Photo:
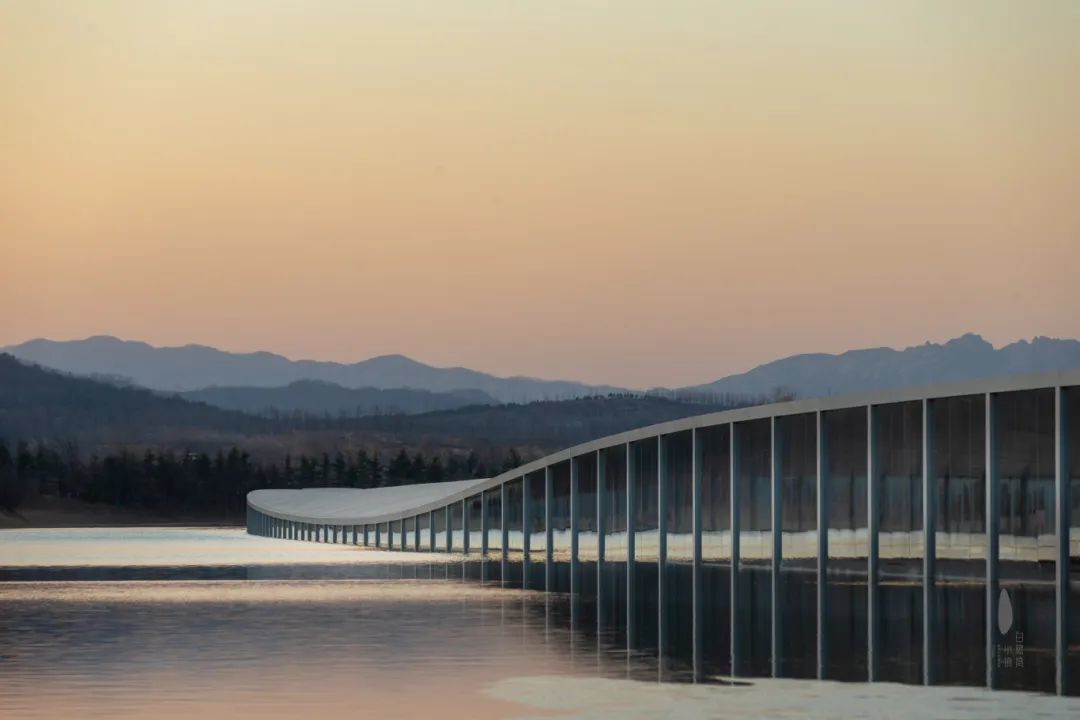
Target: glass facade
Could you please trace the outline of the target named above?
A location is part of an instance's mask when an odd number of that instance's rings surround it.
[[[816,677],[816,622],[808,622],[803,618],[816,618],[817,612],[817,468],[817,426],[814,412],[777,418],[776,424],[781,500],[780,596],[784,601],[781,614],[779,671],[782,677]]]
[[[435,546],[431,549],[441,552],[446,551],[448,534],[447,531],[447,510],[445,507],[436,509],[432,512],[435,532]]]
[[[932,677],[935,683],[977,685],[986,683],[985,644],[973,642],[973,637],[984,638],[986,625],[985,559],[986,552],[985,495],[986,482],[985,423],[985,398],[981,394],[933,400],[931,404],[932,469],[937,496],[935,500],[935,566],[933,619]]]
[[[692,434],[690,430],[666,436],[664,440],[666,475],[665,522],[667,537],[667,558],[669,562],[689,562],[693,560],[693,479]]]
[[[554,557],[568,560],[571,545],[570,530],[571,532],[570,462],[566,461],[552,466],[550,474],[552,486],[552,495],[549,513]]]
[[[447,508],[449,518],[451,534],[450,547],[450,551],[459,553],[465,551],[464,520],[464,506],[463,502],[459,501],[450,504]]]
[[[867,408],[858,407],[826,412],[823,416],[825,440],[825,491],[828,526],[828,553],[826,574],[825,636],[826,652],[825,677],[842,680],[865,680],[868,676],[867,660],[868,650],[868,599],[865,581],[869,546],[867,503]]]
[[[565,620],[587,642],[593,638],[636,662],[657,652],[662,679],[692,668],[694,679],[733,674],[864,681],[872,671],[875,679],[894,682],[968,685],[1055,692],[1060,669],[1067,694],[1080,695],[1080,412],[1080,388],[1065,387],[1059,409],[1054,387],[903,401],[754,419],[644,437],[560,462],[438,509],[362,527],[381,548],[427,549],[434,531],[438,550],[470,548],[500,552],[504,529],[511,550],[531,538],[532,561],[439,563],[437,575],[574,593],[569,604],[551,603],[545,626]],[[248,532],[324,542],[353,542],[353,526],[276,520],[248,507]],[[695,563],[695,471],[700,475],[700,563]],[[738,563],[732,575],[732,509],[738,529]],[[573,526],[578,529],[578,562],[567,563]],[[1065,607],[1057,606],[1059,573],[1064,573]],[[634,531],[634,556],[627,558],[627,525]],[[543,563],[548,532],[556,563]],[[998,581],[992,596],[987,592],[988,567]],[[1062,551],[1069,567],[1056,565]],[[1067,524],[1059,529],[1059,507]],[[819,549],[827,551],[819,569]]]
[[[635,532],[635,559],[639,561],[658,559],[659,539],[658,529],[659,519],[658,511],[659,501],[658,470],[658,439],[654,437],[635,442],[630,445],[634,466],[634,483],[633,525]]]
[[[1054,389],[1006,393],[997,396],[995,432],[997,453],[999,586],[1003,592],[999,603],[1009,602],[1013,623],[1002,632],[1002,623],[996,623],[997,669],[1000,688],[1055,691],[1055,606],[1054,577],[1056,550],[1055,526]]]
[[[523,541],[523,530],[524,526],[523,509],[523,479],[518,479],[506,482],[506,492],[507,504],[506,513],[508,550],[521,552],[524,548]]]
[[[698,441],[701,445],[701,520],[702,526],[701,605],[699,616],[702,637],[701,646],[701,672],[705,674],[728,675],[731,671],[731,491],[730,424],[701,428],[698,432]]]
[[[578,502],[576,508],[579,541],[579,558],[589,560],[596,560],[598,551],[597,525],[597,458],[594,452],[573,459],[577,466],[578,490]]]
[[[483,546],[483,530],[484,512],[483,497],[481,493],[465,499],[465,508],[467,513],[468,549],[469,553],[481,553]]]
[[[1065,420],[1063,431],[1064,452],[1063,457],[1065,467],[1064,479],[1067,483],[1066,496],[1070,524],[1068,530],[1068,552],[1067,625],[1065,632],[1067,651],[1065,667],[1065,692],[1070,695],[1080,695],[1080,387],[1064,388],[1062,400]]]
[[[765,676],[771,674],[772,610],[772,538],[771,499],[772,495],[771,424],[769,419],[737,423],[735,436],[737,457],[736,497],[738,502],[739,532],[739,562],[736,604],[738,632],[736,646],[740,663],[736,670],[737,674]]]
[[[604,525],[605,537],[604,560],[611,562],[625,561],[627,557],[627,533],[626,462],[625,446],[619,445],[601,451],[604,455],[605,470],[604,475]]]
[[[487,549],[489,553],[502,552],[502,506],[501,501],[502,493],[500,485],[487,490],[483,494],[483,503],[486,520],[487,540]]]
[[[429,551],[432,549],[430,545],[430,527],[431,515],[427,511],[417,515],[415,520],[418,531],[418,536],[417,549],[423,551]]]
[[[923,615],[922,584],[924,544],[922,513],[922,402],[915,401],[882,405],[874,408],[875,470],[874,482],[877,499],[878,551],[879,556],[877,598],[879,608],[876,631],[879,646],[878,679],[915,684],[923,681],[922,655]]]
[[[529,553],[531,562],[544,562],[546,555],[546,530],[545,521],[546,483],[544,470],[530,474],[525,477],[525,491],[527,495],[527,514],[525,518],[526,526],[529,539]]]

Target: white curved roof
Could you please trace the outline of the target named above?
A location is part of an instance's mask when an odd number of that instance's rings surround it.
[[[371,489],[317,488],[298,490],[256,490],[248,494],[248,506],[276,518],[295,521],[346,525],[387,522],[437,509],[558,463],[612,446],[690,429],[750,420],[859,406],[986,393],[997,393],[1060,386],[1080,386],[1080,368],[1039,374],[980,379],[947,384],[884,390],[748,407],[689,417],[648,426],[589,441],[551,454],[491,478],[409,485]]]
[[[267,489],[251,491],[248,496],[248,506],[274,517],[294,521],[349,525],[381,522],[444,507],[449,503],[474,494],[473,489],[489,484],[487,478],[447,482],[416,484],[366,489],[344,488]]]

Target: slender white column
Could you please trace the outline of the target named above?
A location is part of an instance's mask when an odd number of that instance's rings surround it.
[[[625,466],[627,546],[626,575],[627,609],[627,648],[634,648],[636,644],[635,619],[634,611],[635,605],[635,577],[636,573],[635,560],[635,542],[636,526],[635,519],[636,501],[635,497],[636,487],[636,471],[632,444],[628,442],[625,445]]]
[[[606,516],[606,457],[605,450],[597,450],[596,455],[596,480],[597,547],[598,579],[599,579],[600,568],[604,560],[605,550],[605,537],[607,529]]]
[[[702,472],[703,446],[699,428],[694,428],[691,432],[692,517],[692,650],[692,664],[694,681],[698,682],[702,677],[703,628],[701,622],[702,588]]]
[[[924,398],[922,405],[922,517],[924,540],[923,577],[923,623],[922,633],[923,683],[930,686],[934,681],[933,672],[933,640],[936,635],[936,596],[934,589],[936,570],[936,544],[937,496],[933,462],[933,402]]]
[[[522,475],[522,529],[523,537],[522,541],[523,555],[523,585],[527,584],[527,566],[531,559],[531,536],[532,532],[531,519],[531,500],[530,496],[531,486],[531,478],[527,475]]]
[[[501,555],[504,563],[507,561],[508,555],[509,533],[508,526],[508,494],[507,483],[503,482],[500,486],[499,490],[500,496],[500,524],[501,546]],[[504,582],[506,574],[504,565],[504,571],[502,575]]]
[[[481,513],[481,547],[480,549],[482,557],[486,558],[489,550],[488,531],[488,494],[492,491],[482,491],[480,495]]]
[[[461,501],[462,521],[462,547],[463,553],[467,555],[470,549],[469,535],[470,533],[469,502],[467,498]]]
[[[551,590],[552,581],[552,543],[553,535],[551,526],[552,512],[552,479],[551,464],[543,468],[543,534],[544,538],[543,559],[544,564],[543,571],[545,590]]]
[[[986,655],[986,686],[991,689],[996,688],[998,683],[998,675],[996,666],[997,624],[999,581],[998,563],[999,529],[999,496],[996,443],[996,397],[991,393],[985,393],[985,429],[986,501],[986,606],[987,610],[985,631]]]
[[[428,510],[428,531],[429,535],[428,550],[430,552],[437,552],[436,541],[436,531],[435,510]]]
[[[868,532],[867,575],[868,609],[867,618],[868,658],[868,680],[872,682],[878,679],[880,620],[879,595],[879,518],[878,505],[879,501],[877,439],[875,423],[876,409],[872,404],[866,407],[867,469],[867,524]]]
[[[780,454],[781,446],[778,430],[777,418],[774,416],[770,418],[770,472],[771,478],[770,489],[772,541],[771,572],[771,671],[772,677],[779,677],[781,672],[782,604],[781,580],[782,542],[782,485],[781,476],[782,472]]]
[[[448,505],[445,509],[446,538],[445,547],[447,553],[451,553],[453,550],[453,519],[452,506]]]
[[[666,607],[668,600],[666,590],[667,538],[668,513],[667,500],[668,469],[667,456],[669,442],[664,436],[658,435],[656,439],[657,463],[657,494],[658,564],[657,603],[658,610],[657,625],[658,654],[662,661],[667,645]]]
[[[822,411],[816,411],[817,442],[816,463],[816,507],[818,535],[817,550],[817,677],[822,680],[825,676],[827,657],[827,573],[828,551],[828,514],[827,439],[827,427]]]
[[[580,592],[578,574],[580,568],[579,557],[579,537],[580,525],[578,517],[580,510],[579,485],[579,475],[578,460],[572,457],[569,461],[570,467],[570,552],[571,572],[570,576],[571,594],[575,596]]]
[[[1069,500],[1069,480],[1067,430],[1070,419],[1067,414],[1066,398],[1062,387],[1056,387],[1054,393],[1055,401],[1054,405],[1055,415],[1054,429],[1055,435],[1055,512],[1056,541],[1055,594],[1055,683],[1057,694],[1062,695],[1074,689],[1067,687],[1069,600],[1069,574],[1070,534],[1071,522]]]
[[[729,478],[731,545],[730,598],[730,653],[731,675],[736,676],[740,670],[741,660],[740,654],[741,620],[739,613],[739,577],[740,555],[740,536],[739,457],[737,437],[739,427],[733,421],[729,426],[730,430],[729,435]]]
[[[596,589],[597,597],[597,635],[600,636],[603,626],[604,571],[605,543],[605,535],[607,530],[606,511],[607,506],[606,495],[606,450],[602,449],[596,451],[596,507],[597,519],[596,523],[597,535]],[[600,642],[597,646],[599,652]]]

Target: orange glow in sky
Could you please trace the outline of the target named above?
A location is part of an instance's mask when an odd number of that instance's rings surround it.
[[[0,344],[109,334],[161,344],[202,344],[346,361],[397,351],[434,364],[643,387],[704,382],[786,354],[941,340],[972,330],[997,343],[1038,335],[1080,337],[1080,2],[1056,2],[606,2],[201,0],[0,1]]]

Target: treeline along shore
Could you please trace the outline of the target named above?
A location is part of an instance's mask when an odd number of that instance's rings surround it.
[[[257,461],[237,446],[211,455],[204,452],[147,451],[141,454],[126,451],[83,459],[75,449],[20,442],[14,449],[0,441],[0,510],[15,514],[30,497],[55,497],[151,513],[155,516],[210,517],[242,517],[248,491],[263,488],[340,487],[369,488],[421,482],[436,482],[483,477],[515,467],[523,461],[512,449],[498,466],[486,464],[473,452],[462,458],[427,457],[418,452],[411,455],[404,449],[388,460],[362,450],[350,455],[339,452],[315,457],[286,455],[281,462]]]
[[[262,417],[150,391],[52,371],[0,354],[0,512],[17,515],[43,498],[136,510],[161,516],[242,518],[246,494],[252,489],[327,486],[367,488],[398,484],[486,477],[552,451],[598,437],[687,416],[763,402],[776,398],[696,397],[627,393],[525,403],[481,404],[423,413],[340,418],[294,414],[277,417]]]

